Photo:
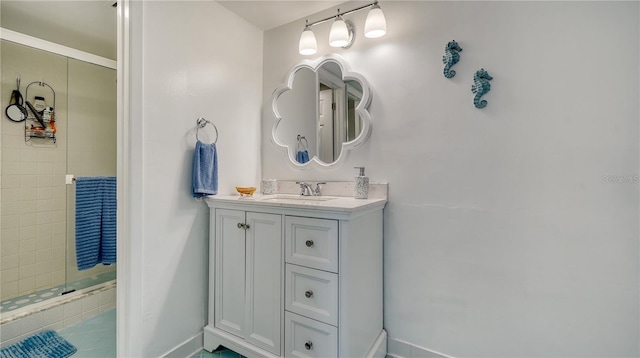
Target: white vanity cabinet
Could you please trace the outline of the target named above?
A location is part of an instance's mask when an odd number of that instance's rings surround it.
[[[281,349],[281,336],[280,332],[281,320],[279,313],[281,307],[282,267],[282,215],[264,213],[248,212],[237,210],[220,209],[215,212],[215,239],[209,244],[214,245],[215,259],[214,275],[215,297],[213,304],[215,326],[271,353],[278,355]]]
[[[209,318],[204,331],[204,348],[209,351],[224,346],[248,357],[384,357],[386,352],[386,333],[383,328],[383,252],[383,210],[386,199],[357,200],[349,198],[324,202],[304,203],[272,202],[265,200],[218,196],[207,200],[210,210]]]

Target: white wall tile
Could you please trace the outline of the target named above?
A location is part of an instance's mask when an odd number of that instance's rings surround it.
[[[20,199],[21,191],[13,188],[2,188],[1,191],[3,200],[16,201]],[[7,228],[4,225],[3,223],[3,228]]]
[[[116,290],[114,289],[112,290],[108,290],[100,293],[99,296],[99,303],[101,306],[111,304],[116,302]]]
[[[67,327],[77,323],[81,321],[82,319],[81,313],[77,315],[68,317],[65,316],[64,322],[64,326]]]
[[[21,329],[22,320],[16,320],[6,323],[1,326],[1,334],[3,342],[17,337],[22,334],[22,327]]]
[[[19,261],[21,266],[32,265],[36,263],[36,251],[28,251],[30,252],[25,252],[20,254],[19,257]]]
[[[1,233],[3,242],[19,241],[20,228],[12,228],[10,229],[2,229]],[[3,215],[3,220],[7,220],[8,219],[4,216]]]
[[[16,214],[11,214],[7,215],[2,215],[2,228],[5,229],[18,228],[20,225],[20,215]],[[6,198],[5,195],[5,191],[11,189],[3,189],[2,188],[3,192],[2,196]]]
[[[24,200],[19,202],[20,204],[20,208],[19,213],[22,214],[35,214],[37,211],[37,200]]]
[[[94,310],[98,308],[100,304],[100,295],[98,294],[94,294],[86,297],[82,299],[82,309],[83,313],[89,311]]]
[[[12,256],[3,256],[2,259],[0,266],[1,265],[0,269],[4,270],[8,269],[17,268],[19,265],[19,255],[14,255]]]
[[[20,294],[31,292],[35,289],[35,276],[26,276],[28,277],[20,278],[19,285],[19,290]]]
[[[36,289],[42,289],[47,288],[52,286],[52,274],[49,272],[48,272],[40,274],[36,274]],[[42,263],[39,263],[38,266],[43,265]]]
[[[3,300],[9,298],[15,297],[18,296],[19,290],[19,282],[17,281],[12,282],[3,283],[2,286],[2,298]]]
[[[1,243],[1,247],[2,257],[6,256],[10,256],[19,254],[20,250],[20,242],[15,241],[17,242],[3,242]]]
[[[51,260],[48,261],[39,261],[36,265],[36,275],[45,274],[43,273],[48,273],[53,276],[53,265]]]
[[[75,316],[79,316],[82,312],[82,305],[81,300],[78,300],[71,302],[64,305],[64,316],[65,320],[69,318],[71,318]]]
[[[43,312],[39,312],[28,316],[20,320],[22,321],[21,328],[21,334],[28,334],[35,331],[40,329],[44,325],[45,317]]]
[[[19,280],[19,271],[18,267],[14,267],[16,268],[7,269],[3,269],[2,272],[2,276],[0,281],[3,285],[10,282]]]
[[[64,320],[64,309],[63,305],[59,305],[59,306],[54,307],[45,311],[44,312],[44,317],[46,324],[52,324],[58,322],[60,322]]]
[[[35,238],[36,238],[37,234],[37,227],[34,225],[31,225],[27,226],[21,226],[19,230],[20,230],[20,240]]]
[[[49,256],[50,257],[38,257],[38,260],[50,260],[51,258],[51,251],[50,251],[52,247],[53,236],[44,236],[36,238],[36,250],[38,251],[42,251],[41,255],[45,254]]]
[[[24,239],[22,240],[21,240],[19,245],[20,247],[20,253],[22,253],[31,252],[36,250],[36,239]]]

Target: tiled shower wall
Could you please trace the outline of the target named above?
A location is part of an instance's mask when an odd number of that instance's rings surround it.
[[[24,122],[15,123],[3,118],[0,122],[2,135],[1,230],[1,299],[29,293],[39,289],[61,284],[65,282],[66,228],[66,190],[63,178],[66,172],[67,119],[67,61],[65,57],[11,43],[3,40],[1,45],[2,83],[1,100],[3,109],[16,86],[16,76],[21,76],[21,91],[25,100],[32,101],[35,94],[44,96],[48,105],[53,106],[53,96],[49,89],[35,84],[29,87],[28,99],[25,88],[32,81],[44,81],[54,89],[56,94],[56,126],[58,130],[56,143],[43,139],[35,139],[25,142]]]
[[[34,292],[38,290],[101,273],[115,268],[99,265],[90,270],[78,271],[75,267],[75,250],[73,232],[75,194],[73,188],[65,186],[65,174],[69,173],[78,176],[116,175],[116,107],[115,70],[105,68],[2,40],[1,47],[2,83],[1,100],[3,109],[16,86],[16,75],[21,77],[21,91],[26,100],[33,101],[34,95],[43,95],[48,105],[53,106],[53,95],[49,89],[34,83],[26,94],[26,86],[32,81],[44,81],[55,89],[57,140],[35,139],[25,142],[24,122],[15,123],[3,118],[0,122],[2,145],[0,248],[1,264],[0,281],[1,300]],[[67,227],[67,213],[70,220]]]

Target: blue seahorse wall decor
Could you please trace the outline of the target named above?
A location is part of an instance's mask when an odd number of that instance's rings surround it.
[[[456,75],[456,71],[452,70],[451,67],[457,63],[460,59],[459,53],[462,49],[454,39],[453,41],[449,42],[445,47],[445,55],[442,60],[445,65],[443,72],[446,78],[451,78]]]
[[[490,91],[490,85],[489,81],[493,79],[482,67],[481,69],[475,72],[474,79],[474,85],[472,85],[471,90],[475,94],[474,101],[473,101],[476,108],[484,108],[487,104],[487,100],[479,100],[482,96]]]

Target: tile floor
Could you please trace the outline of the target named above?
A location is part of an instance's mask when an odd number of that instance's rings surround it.
[[[62,329],[57,333],[76,347],[78,351],[71,357],[76,358],[114,358],[117,356],[116,351],[116,309],[114,308],[95,316]]]
[[[77,348],[77,352],[71,358],[114,358],[117,356],[116,351],[116,309],[114,308],[98,315],[58,331],[59,335],[63,337]],[[203,350],[190,358],[245,358],[231,350],[223,349],[212,353]]]

